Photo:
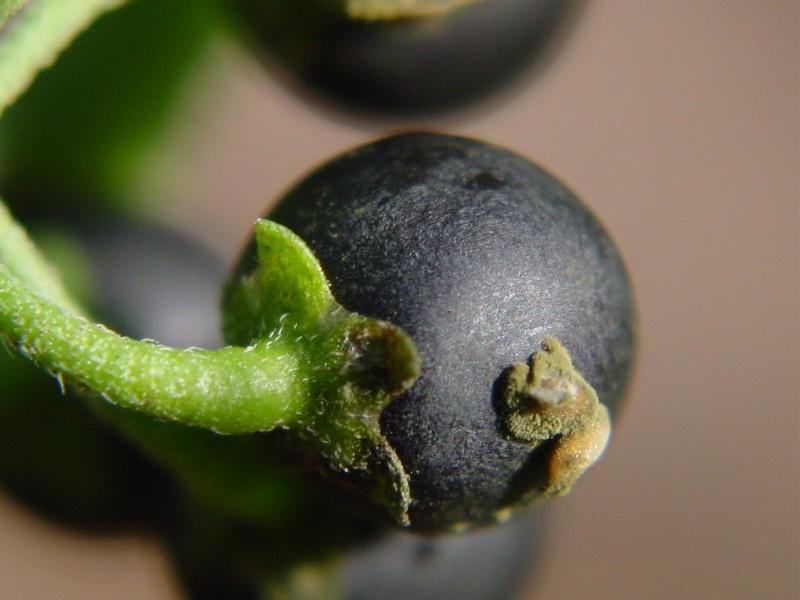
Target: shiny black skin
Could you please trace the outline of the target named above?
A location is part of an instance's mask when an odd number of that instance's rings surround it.
[[[414,386],[382,411],[381,428],[409,473],[412,497],[411,528],[433,532],[464,523],[482,523],[542,482],[546,448],[537,452],[504,436],[493,397],[501,375],[514,361],[525,361],[539,348],[545,336],[556,336],[571,354],[575,365],[614,414],[617,410],[627,383],[634,348],[634,307],[628,276],[612,241],[586,207],[555,178],[522,157],[491,145],[460,137],[421,133],[395,136],[356,149],[319,168],[290,190],[268,217],[299,233],[319,258],[338,301],[349,310],[390,321],[404,328],[413,338],[422,357],[422,372]]]
[[[266,0],[238,0],[233,3],[242,28],[256,52],[264,54],[268,64],[272,64],[317,96],[331,100],[337,105],[378,114],[401,115],[433,114],[470,105],[494,92],[542,59],[578,3],[566,0],[495,0],[463,6],[443,15],[396,19],[392,21],[361,21],[347,18],[331,8],[334,3],[324,1]]]

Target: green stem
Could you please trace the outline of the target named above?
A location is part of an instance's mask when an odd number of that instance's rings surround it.
[[[82,387],[116,405],[163,420],[173,421],[227,434],[244,434],[282,427],[293,431],[304,455],[312,456],[333,473],[361,472],[354,482],[362,492],[387,508],[399,523],[407,524],[410,499],[408,475],[380,430],[379,415],[392,398],[412,385],[419,371],[419,358],[412,340],[396,326],[345,310],[335,302],[318,261],[303,242],[286,228],[262,219],[255,224],[255,259],[225,287],[224,302],[226,336],[233,345],[214,350],[172,348],[120,336],[102,325],[88,321],[46,297],[54,295],[26,270],[47,266],[29,242],[17,254],[11,251],[25,236],[5,210],[0,224],[17,239],[0,256],[12,257],[8,264],[0,264],[0,337],[62,380]],[[146,429],[137,439],[149,446],[150,435]]]
[[[63,377],[90,389],[114,403],[158,418],[174,420],[224,433],[244,433],[269,429],[288,423],[299,405],[304,404],[304,385],[291,375],[298,371],[297,354],[277,340],[261,342],[247,348],[233,346],[216,350],[178,349],[123,337],[102,326],[73,315],[31,291],[4,266],[0,266],[0,326],[11,343],[19,347],[21,352]]]

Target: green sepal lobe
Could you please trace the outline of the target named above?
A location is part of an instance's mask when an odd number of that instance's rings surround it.
[[[386,508],[395,520],[404,525],[408,523],[407,511],[410,501],[408,478],[399,459],[381,432],[379,422],[381,412],[396,395],[409,388],[416,379],[420,366],[419,357],[412,340],[396,325],[348,311],[336,302],[320,264],[306,244],[295,234],[283,226],[267,220],[258,220],[255,225],[254,242],[232,280],[226,286],[223,301],[223,333],[230,344],[251,345],[277,339],[291,344],[295,355],[299,357],[297,377],[306,382],[306,398],[295,404],[298,412],[289,436],[298,447],[303,463],[315,465],[318,470]]]

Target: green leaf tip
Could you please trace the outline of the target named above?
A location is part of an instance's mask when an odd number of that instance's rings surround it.
[[[398,327],[390,323],[349,312],[336,302],[319,261],[304,241],[286,227],[268,220],[261,219],[255,222],[253,243],[231,281],[226,285],[223,297],[223,326],[226,340],[230,343],[243,346],[279,338],[299,346],[305,346],[318,359],[318,363],[359,388],[391,394],[407,389],[415,379],[419,370],[419,357],[412,340]],[[337,363],[337,368],[329,368],[331,362]]]
[[[335,303],[327,281],[316,258],[306,244],[295,234],[285,227],[271,221],[260,219],[254,224],[254,247],[248,249],[249,259],[255,258],[255,262],[243,265],[232,282],[227,285],[223,297],[223,327],[226,340],[239,345],[245,345],[259,339],[273,335],[285,326],[302,327],[314,327],[319,319],[330,313]]]
[[[120,5],[125,0],[47,0],[49,1],[4,2],[2,15],[3,21],[0,25],[0,114],[25,90],[40,70],[53,63],[61,50],[65,47],[98,16]]]

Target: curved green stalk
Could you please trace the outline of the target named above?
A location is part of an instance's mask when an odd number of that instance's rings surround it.
[[[232,434],[269,430],[299,420],[319,428],[318,416],[347,413],[356,408],[362,414],[379,412],[387,398],[408,386],[416,374],[416,352],[404,334],[390,325],[344,311],[333,300],[318,264],[306,246],[284,227],[261,221],[257,234],[261,263],[250,277],[244,277],[228,289],[228,314],[249,325],[252,337],[237,331],[237,345],[213,350],[173,348],[121,336],[103,326],[69,312],[62,297],[60,306],[29,288],[18,276],[32,265],[46,269],[32,245],[17,255],[0,251],[0,258],[15,258],[0,267],[0,330],[11,344],[59,377],[80,385],[116,404],[156,417]],[[329,398],[340,400],[348,408],[330,408]],[[6,221],[6,230],[23,236],[23,231]],[[360,388],[368,392],[365,397],[353,391]],[[265,298],[263,285],[273,292]]]
[[[127,338],[71,312],[51,299],[38,278],[30,287],[23,280],[30,265],[46,268],[32,244],[16,255],[0,250],[0,259],[11,255],[14,259],[0,266],[0,337],[63,381],[75,384],[115,404],[157,418],[197,426],[225,434],[242,434],[281,428],[291,430],[307,451],[334,471],[363,471],[364,492],[388,508],[399,522],[406,523],[410,496],[407,473],[379,429],[379,414],[392,398],[413,384],[419,370],[419,360],[413,341],[394,325],[347,311],[335,302],[318,261],[300,238],[279,224],[262,220],[255,223],[255,262],[226,286],[224,302],[226,337],[233,345],[218,349],[179,349]],[[1,225],[19,237],[24,233],[6,213]]]
[[[160,418],[199,426],[223,433],[245,433],[273,428],[291,421],[305,395],[302,380],[292,376],[298,370],[297,355],[278,340],[271,340],[248,347],[228,347],[215,350],[179,349],[123,337],[100,325],[73,315],[29,290],[4,266],[0,266],[0,327],[9,341],[22,352],[60,377],[84,387],[118,405]]]

